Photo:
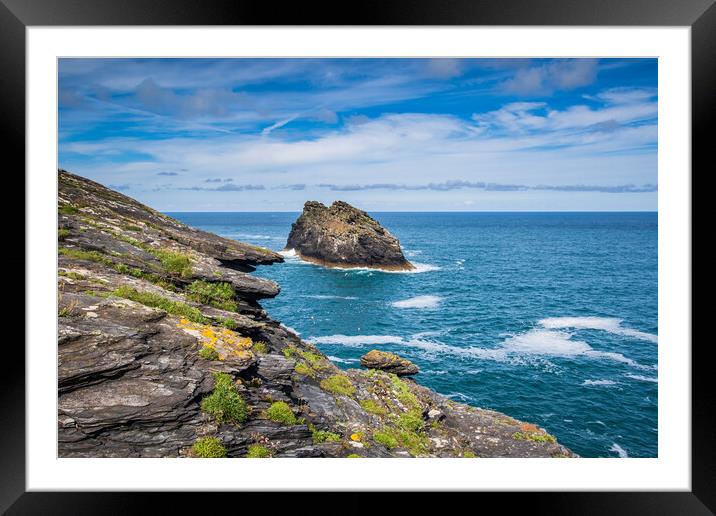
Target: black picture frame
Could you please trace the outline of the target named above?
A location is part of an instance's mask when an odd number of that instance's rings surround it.
[[[5,164],[12,158],[16,171],[25,169],[25,29],[30,26],[143,25],[422,25],[680,26],[691,26],[692,118],[692,168],[713,169],[707,151],[712,145],[708,137],[716,109],[716,0],[440,0],[364,2],[348,5],[295,2],[280,7],[270,2],[219,0],[0,0],[0,100]],[[694,340],[692,350],[692,488],[691,492],[591,493],[541,493],[479,494],[483,501],[494,498],[503,505],[508,498],[511,510],[521,506],[536,514],[713,514],[716,509],[716,454],[713,436],[716,420],[711,399],[711,363],[706,357],[712,342]],[[0,509],[8,514],[86,514],[143,512],[150,510],[149,498],[160,496],[163,512],[189,507],[185,496],[173,492],[160,495],[125,493],[25,493],[25,359],[23,347],[8,342],[0,361],[2,437],[0,441],[2,476],[0,483]],[[376,500],[356,492],[342,497],[340,513],[366,513]],[[298,503],[296,495],[288,497],[264,494],[271,497],[271,514]],[[258,496],[244,496],[240,510],[246,513],[250,504],[262,505]],[[25,192],[24,174],[15,173],[15,192]],[[13,270],[27,269],[18,252],[11,258]],[[413,495],[412,502],[422,503],[422,495]],[[26,237],[17,235],[16,249]]]

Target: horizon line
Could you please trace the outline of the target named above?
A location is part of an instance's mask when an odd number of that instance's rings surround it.
[[[414,210],[361,210],[374,213],[658,213],[658,210],[422,210],[418,211]],[[232,211],[218,210],[203,211],[197,210],[185,211],[187,210],[157,210],[163,213],[263,213],[301,213],[303,210],[263,210],[259,211],[245,210],[236,210]]]

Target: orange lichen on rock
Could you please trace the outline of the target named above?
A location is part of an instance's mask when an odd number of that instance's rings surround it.
[[[198,339],[199,348],[208,347],[216,351],[221,362],[229,358],[236,358],[243,360],[252,358],[253,354],[250,350],[253,344],[251,338],[243,336],[232,330],[226,328],[192,322],[187,319],[181,319],[177,325],[181,329]]]

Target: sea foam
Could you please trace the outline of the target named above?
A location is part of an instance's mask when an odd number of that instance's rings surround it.
[[[619,444],[615,443],[613,443],[610,449],[610,451],[616,452],[618,454],[619,458],[628,458],[628,454]]]
[[[586,380],[581,384],[584,386],[610,386],[615,385],[618,383],[617,382],[610,380]]]
[[[543,319],[537,322],[542,327],[550,329],[588,329],[599,330],[618,335],[626,336],[655,343],[658,343],[658,336],[653,334],[622,326],[623,319],[591,316],[585,316],[583,317],[553,317]]]
[[[435,308],[439,306],[443,299],[442,297],[431,295],[425,295],[421,296],[418,296],[404,300],[398,301],[391,303],[393,307],[407,309],[408,308],[418,309]]]

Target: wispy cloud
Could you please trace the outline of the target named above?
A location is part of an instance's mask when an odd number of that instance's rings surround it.
[[[320,184],[316,186],[340,192],[375,190],[400,190],[413,191],[420,190],[447,191],[467,189],[477,189],[491,191],[542,191],[581,192],[622,193],[634,193],[657,192],[657,186],[652,184],[636,185],[631,184],[619,185],[534,185],[504,184],[455,180],[439,183],[419,184],[415,185],[383,183],[375,184],[347,184],[343,185],[333,184]]]
[[[198,208],[200,199],[242,199],[241,209],[266,206],[297,207],[308,196],[352,195],[366,204],[412,202],[418,207],[456,204],[482,206],[473,198],[531,199],[588,197],[601,208],[607,197],[650,199],[655,207],[656,192],[657,97],[656,60],[540,59],[295,59],[60,60],[60,163],[64,167],[107,184],[127,187],[148,203],[163,206],[170,200]],[[209,192],[237,192],[236,196],[213,195]],[[176,178],[171,185],[161,182],[164,177]],[[171,189],[171,197],[158,193]]]
[[[567,91],[592,84],[596,80],[598,71],[598,59],[569,59],[567,60],[555,60],[519,69],[515,72],[514,76],[501,83],[497,88],[506,93],[524,96],[531,95],[550,95],[557,91]]]

